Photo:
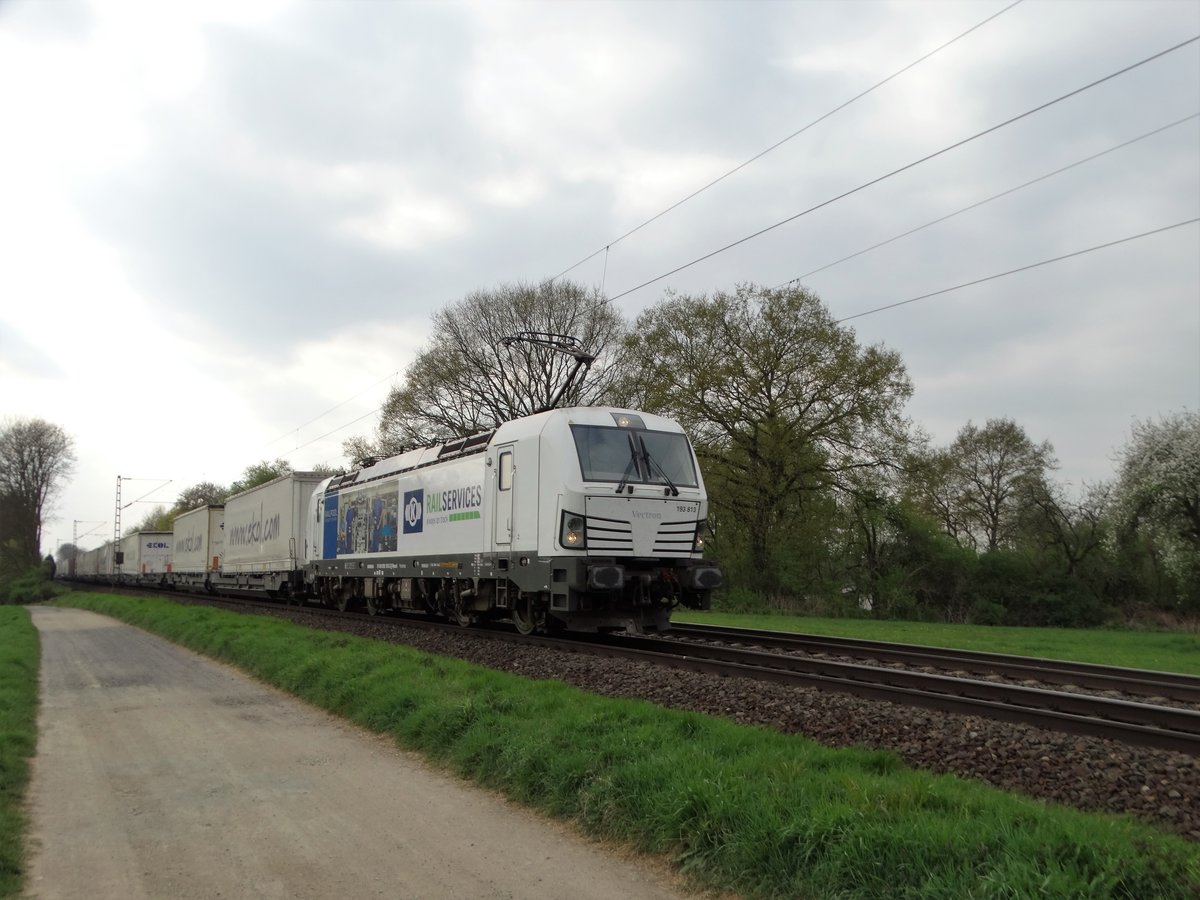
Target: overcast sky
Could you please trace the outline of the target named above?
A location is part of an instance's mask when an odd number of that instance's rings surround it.
[[[115,477],[173,480],[149,497],[167,502],[200,479],[229,483],[251,462],[283,455],[298,468],[341,462],[341,440],[372,429],[387,389],[428,340],[430,312],[477,289],[550,277],[607,245],[568,277],[602,288],[629,319],[671,290],[706,293],[748,282],[775,286],[799,277],[841,318],[1200,217],[1200,44],[1182,48],[645,287],[629,289],[1200,34],[1200,2],[1026,0],[627,238],[620,235],[1008,6],[1008,2],[707,3],[69,2],[0,1],[0,416],[41,416],[74,436],[80,463],[45,530],[44,549],[98,525],[82,546],[112,535]],[[1007,416],[1056,448],[1063,482],[1105,480],[1133,422],[1200,405],[1200,226],[1192,224],[847,322],[863,341],[899,350],[916,385],[909,415],[941,444],[967,422]],[[1173,127],[813,275],[815,269],[1182,119]],[[125,483],[126,502],[156,487],[149,480]],[[151,508],[140,503],[124,510],[125,525]]]

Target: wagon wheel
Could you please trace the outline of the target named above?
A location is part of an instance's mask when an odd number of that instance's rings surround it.
[[[350,606],[352,588],[349,584],[343,583],[334,589],[334,598],[336,607],[339,611],[346,612]]]
[[[371,595],[366,596],[366,608],[369,615],[374,616],[378,615],[383,610],[382,599],[377,596]]]
[[[452,602],[450,613],[450,620],[462,627],[468,627],[473,624],[473,617],[470,612],[466,609],[466,604],[461,596],[456,596]]]
[[[511,618],[518,632],[523,635],[530,635],[536,630],[538,625],[537,616],[534,610],[534,598],[532,594],[521,592],[516,599],[511,611]]]

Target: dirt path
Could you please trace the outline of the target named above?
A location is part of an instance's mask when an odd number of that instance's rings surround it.
[[[306,705],[158,638],[90,612],[52,608],[31,610],[42,641],[40,737],[30,793],[33,819],[30,893],[39,898],[360,898],[665,898],[678,896],[664,871],[613,855],[552,823],[429,769],[423,762]]]

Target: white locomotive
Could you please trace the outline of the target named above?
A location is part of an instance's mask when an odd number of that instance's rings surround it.
[[[671,419],[601,406],[551,410],[505,423],[493,431],[392,457],[367,468],[320,482],[310,496],[304,532],[302,591],[339,608],[361,604],[371,613],[400,608],[442,614],[462,623],[507,617],[525,634],[540,628],[665,630],[673,607],[707,608],[711,591],[721,584],[721,572],[701,559],[707,500],[695,455],[683,430]]]

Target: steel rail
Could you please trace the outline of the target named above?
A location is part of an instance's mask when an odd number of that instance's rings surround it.
[[[1200,703],[1200,677],[1178,673],[1126,668],[1091,663],[859,639],[730,627],[673,623],[670,635],[691,640],[721,640],[753,643],[764,647],[885,660],[988,674],[996,674],[1056,684],[1069,684],[1085,688],[1168,698],[1184,702]]]
[[[696,670],[741,675],[784,684],[799,684],[953,712],[969,713],[1069,732],[1200,755],[1200,712],[1145,703],[890,668],[803,658],[758,651],[641,637],[621,637],[613,635],[588,644],[625,652],[637,650],[660,663]]]

